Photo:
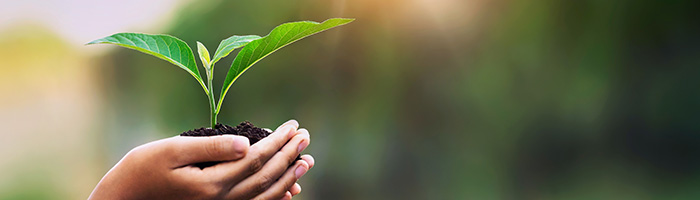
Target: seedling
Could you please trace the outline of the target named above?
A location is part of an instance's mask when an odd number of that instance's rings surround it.
[[[197,42],[198,54],[206,74],[206,84],[201,76],[191,49],[184,41],[169,35],[155,35],[139,33],[119,33],[87,43],[88,44],[114,44],[143,52],[167,61],[179,67],[192,75],[201,86],[209,100],[211,129],[217,125],[217,117],[221,110],[222,103],[228,91],[234,82],[247,70],[253,65],[262,59],[281,48],[306,37],[326,30],[352,22],[355,19],[333,18],[320,23],[309,21],[304,21],[287,23],[277,26],[266,36],[262,37],[255,35],[233,36],[221,41],[212,58],[206,47],[202,43]],[[236,48],[241,48],[228,71],[217,103],[214,94],[214,88],[212,84],[215,64],[221,59],[227,56]]]

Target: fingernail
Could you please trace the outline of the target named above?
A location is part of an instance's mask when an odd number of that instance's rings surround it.
[[[314,158],[312,156],[308,156],[308,160],[304,160],[309,164],[309,168],[310,167],[314,166],[315,162]]]
[[[299,144],[298,149],[298,153],[300,153],[307,147],[309,143],[305,140],[301,140],[303,141]]]
[[[278,128],[274,131],[280,131],[288,126],[298,127],[299,126],[297,121],[292,119],[293,120],[290,120],[284,123],[277,127]]]
[[[241,136],[235,136],[234,138],[233,147],[236,152],[246,152],[250,145],[249,139],[245,137]]]
[[[294,126],[289,126],[288,124],[289,129],[287,133],[288,137],[288,138],[292,138],[295,134],[296,135],[297,130],[296,130]]]
[[[298,179],[306,173],[307,171],[306,167],[302,165],[300,165],[300,167],[299,165],[295,171],[295,175],[297,179]]]
[[[295,127],[298,127],[299,125],[297,121],[293,119],[290,120],[284,123],[287,125],[291,125]]]

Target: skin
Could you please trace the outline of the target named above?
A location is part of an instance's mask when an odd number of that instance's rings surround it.
[[[274,199],[290,199],[301,192],[301,187],[296,181],[314,165],[314,159],[309,155],[301,156],[302,160],[295,161],[297,155],[307,147],[310,142],[309,132],[304,129],[298,129],[297,121],[291,120],[282,125],[269,136],[250,146],[247,138],[240,136],[185,137],[177,136],[148,143],[135,148],[125,155],[101,180],[88,199]],[[217,161],[222,163],[202,169],[192,165],[196,163]]]

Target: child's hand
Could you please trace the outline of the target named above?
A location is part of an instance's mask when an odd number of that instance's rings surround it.
[[[106,174],[91,194],[90,199],[289,199],[301,191],[301,187],[295,183],[299,177],[312,167],[314,162],[311,156],[305,155],[291,167],[297,156],[310,142],[309,132],[304,129],[297,130],[299,124],[292,119],[281,126],[269,136],[250,146],[247,138],[240,136],[184,137],[178,136],[155,141],[135,148],[131,151]],[[200,169],[192,164],[213,161],[222,162],[213,166]]]

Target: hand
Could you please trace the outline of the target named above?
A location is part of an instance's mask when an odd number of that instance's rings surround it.
[[[134,148],[104,176],[91,194],[90,199],[289,199],[301,191],[301,187],[295,183],[299,177],[312,167],[314,162],[312,156],[304,155],[301,160],[295,162],[296,157],[310,142],[309,132],[303,129],[297,130],[298,122],[291,120],[281,126],[269,136],[250,146],[247,138],[241,136],[183,137],[178,136],[156,141]],[[201,169],[192,164],[203,162],[220,162],[219,164]],[[287,167],[294,161],[294,166]]]

